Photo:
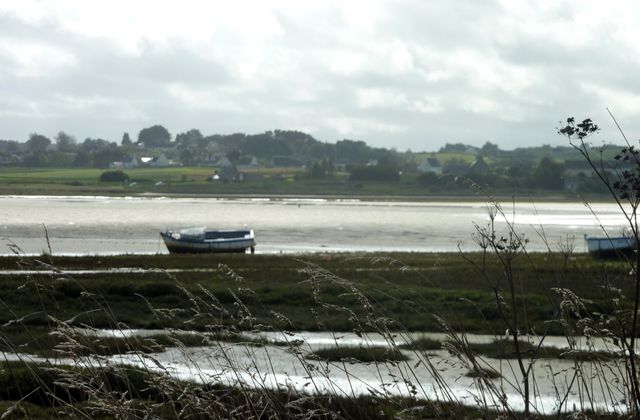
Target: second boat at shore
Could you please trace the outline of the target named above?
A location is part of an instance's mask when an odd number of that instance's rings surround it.
[[[590,255],[596,258],[614,258],[627,257],[633,254],[637,249],[637,240],[632,236],[602,237],[592,237],[585,235],[585,240],[587,244],[587,248]]]

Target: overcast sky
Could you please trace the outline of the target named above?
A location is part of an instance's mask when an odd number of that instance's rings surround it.
[[[605,109],[609,106],[631,139],[640,138],[640,6],[634,1],[407,0],[173,1],[0,0],[0,139],[26,140],[33,131],[53,138],[61,129],[82,141],[87,137],[119,141],[125,131],[135,139],[140,129],[156,124],[164,125],[173,135],[196,127],[204,134],[243,132],[252,134],[274,129],[297,129],[329,143],[346,138],[401,150],[436,150],[448,141],[480,145],[490,141],[506,149],[541,144],[565,144],[554,132],[559,120],[567,116],[591,117],[602,126],[601,140],[620,142]]]

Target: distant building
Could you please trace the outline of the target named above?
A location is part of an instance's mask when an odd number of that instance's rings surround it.
[[[476,147],[472,146],[470,146],[465,149],[464,154],[471,155],[475,155],[477,156],[480,151],[480,149]]]
[[[476,160],[475,159],[469,167],[469,173],[477,175],[485,175],[489,172],[489,167],[482,157],[483,156],[478,156]]]
[[[151,162],[150,161],[150,166],[155,167],[167,167],[172,166],[173,162],[168,159],[164,153],[162,153],[158,156],[153,158]]]
[[[438,159],[434,157],[430,157],[432,158],[427,158],[422,161],[418,166],[418,171],[422,173],[433,173],[437,175],[442,175],[443,169]]]
[[[109,168],[116,169],[130,169],[135,168],[139,166],[138,161],[136,157],[130,155],[123,158],[122,161],[116,161],[112,162],[109,164]]]
[[[469,165],[465,163],[461,162],[452,161],[445,164],[443,168],[443,173],[457,176],[466,175],[469,171]]]
[[[130,155],[123,158],[122,163],[123,163],[123,167],[128,169],[135,168],[139,166],[138,159],[134,156]]]

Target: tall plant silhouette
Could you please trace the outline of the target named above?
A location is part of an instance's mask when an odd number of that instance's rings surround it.
[[[633,311],[620,311],[610,315],[610,324],[616,327],[615,335],[627,356],[625,360],[630,407],[634,416],[640,415],[640,386],[636,344],[638,333],[640,302],[640,255],[638,251],[640,235],[638,220],[638,210],[640,206],[640,153],[629,140],[611,112],[607,110],[617,128],[624,139],[625,145],[612,160],[607,160],[601,151],[596,155],[585,139],[599,131],[599,127],[589,118],[577,123],[574,117],[567,118],[558,130],[559,134],[567,137],[571,146],[575,148],[589,165],[597,177],[604,185],[625,219],[627,227],[634,241],[634,252],[631,257],[621,257],[629,266],[629,272],[632,277],[634,284],[631,306]]]

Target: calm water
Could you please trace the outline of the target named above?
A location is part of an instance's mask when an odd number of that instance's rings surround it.
[[[198,382],[273,388],[342,395],[370,395],[372,391],[381,395],[398,396],[411,396],[411,389],[407,384],[416,384],[416,397],[446,401],[449,397],[466,405],[477,405],[477,398],[487,398],[489,403],[499,404],[496,399],[481,391],[474,380],[466,376],[470,367],[444,350],[433,350],[425,354],[403,351],[409,358],[409,362],[368,364],[356,363],[331,363],[312,361],[303,362],[302,356],[321,348],[340,346],[388,346],[390,342],[375,333],[361,337],[348,333],[301,332],[294,335],[279,333],[266,334],[266,338],[280,340],[301,340],[299,357],[284,347],[265,346],[261,347],[233,343],[215,342],[205,347],[183,348],[168,348],[165,352],[148,355],[130,354],[98,359],[82,357],[81,361],[95,365],[109,363],[133,365],[160,372],[182,379]],[[581,362],[582,373],[595,377],[592,383],[586,378],[590,393],[585,394],[580,381],[574,382],[575,363],[569,360],[553,359],[536,361],[532,376],[535,387],[532,403],[536,412],[551,414],[558,411],[562,394],[566,396],[561,411],[583,408],[611,411],[624,411],[626,407],[623,402],[624,395],[619,379],[623,377],[624,368],[618,359],[603,363]],[[524,409],[519,388],[521,380],[515,360],[499,360],[484,358],[479,364],[484,367],[490,366],[503,374],[501,378],[492,380],[493,384],[504,393],[511,407],[518,410]],[[163,331],[125,330],[91,331],[90,334],[122,336],[157,334]],[[565,337],[547,337],[544,344],[564,348],[568,345]],[[467,335],[468,342],[490,342],[497,337],[488,335]],[[7,360],[33,359],[29,356],[5,353],[3,357]],[[77,365],[77,360],[64,359],[49,360],[50,363]],[[594,348],[613,350],[612,346],[600,341]],[[445,334],[423,334],[430,338],[443,341]],[[447,395],[436,379],[436,375],[447,385]],[[583,341],[579,347],[584,349],[593,348]],[[401,334],[395,341],[400,344],[405,341]],[[308,369],[309,363],[315,366],[314,370]],[[45,361],[36,357],[34,361]]]
[[[487,205],[481,202],[378,202],[353,200],[289,199],[141,198],[6,196],[0,198],[0,254],[11,253],[8,243],[14,243],[27,253],[39,253],[47,249],[43,224],[47,229],[52,250],[55,254],[70,253],[94,254],[133,253],[167,253],[158,235],[161,230],[195,226],[230,228],[248,226],[256,231],[257,253],[341,251],[456,251],[459,245],[466,250],[476,249],[472,239],[474,223],[483,226],[488,222]],[[542,234],[553,248],[566,236],[576,238],[576,251],[584,251],[583,234],[602,235],[601,225],[612,234],[619,234],[625,222],[615,205],[599,204],[591,206],[598,218],[582,203],[539,203],[504,204],[504,210],[516,224],[516,229],[530,239],[529,249],[535,251],[546,250]],[[498,218],[497,227],[506,233],[504,218]]]

